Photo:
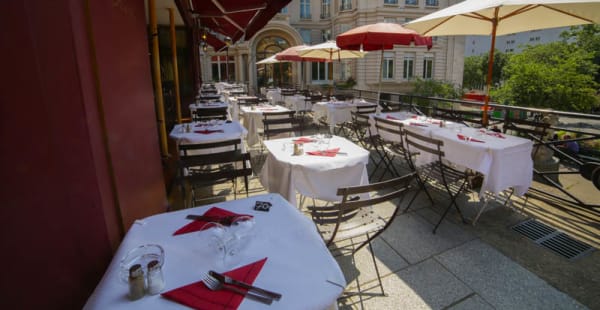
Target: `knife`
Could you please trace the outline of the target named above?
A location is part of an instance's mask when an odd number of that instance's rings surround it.
[[[186,219],[199,220],[201,220],[207,222],[215,222],[224,225],[231,225],[236,216],[224,216],[220,217],[216,216],[212,216],[196,215],[190,214],[186,216]]]
[[[219,281],[223,283],[238,286],[247,289],[252,292],[260,294],[267,297],[272,298],[275,300],[280,300],[282,296],[281,294],[263,289],[232,278],[223,274],[218,273],[210,269],[209,274]]]

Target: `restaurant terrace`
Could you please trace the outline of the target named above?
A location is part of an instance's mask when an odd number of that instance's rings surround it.
[[[600,115],[499,104],[483,92],[453,99],[417,95],[411,92],[416,77],[462,82],[464,39],[461,34],[430,37],[409,25],[451,6],[456,1],[278,0],[116,0],[110,1],[7,1],[1,11],[3,66],[9,77],[2,83],[3,195],[9,201],[2,207],[2,261],[6,270],[0,281],[3,308],[110,309],[600,309],[600,225]],[[600,0],[540,5],[582,19],[571,24],[599,23]],[[530,18],[539,28],[552,26]],[[517,12],[539,8],[528,4]]]

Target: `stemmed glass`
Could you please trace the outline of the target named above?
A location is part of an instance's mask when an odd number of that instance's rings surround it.
[[[202,233],[208,233],[208,245],[211,250],[217,257],[217,261],[221,263],[225,266],[229,263],[229,259],[234,256],[243,251],[252,238],[253,233],[254,221],[253,217],[249,216],[237,216],[229,227],[215,222],[210,222],[204,225],[202,229]]]

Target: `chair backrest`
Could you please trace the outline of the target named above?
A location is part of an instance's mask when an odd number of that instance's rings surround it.
[[[442,149],[443,145],[443,141],[429,137],[424,136],[413,132],[409,130],[403,130],[403,138],[408,154],[419,153],[425,152],[437,157],[436,159],[441,165],[442,160],[445,155],[444,151]],[[411,156],[407,156],[407,160],[411,163],[411,166],[416,167],[415,163]]]
[[[322,101],[323,99],[323,95],[321,94],[311,94],[309,98],[309,101],[312,103],[317,103]]]
[[[386,141],[391,142],[402,145],[403,123],[398,122],[387,119],[379,116],[374,116],[375,123],[375,127],[377,130],[377,132],[381,139]]]
[[[192,113],[192,119],[195,121],[202,121],[214,119],[223,120],[227,120],[228,116],[227,107],[224,107],[220,108],[201,108],[195,109]]]
[[[381,182],[365,185],[340,188],[337,191],[337,195],[342,196],[341,202],[337,202],[330,206],[326,206],[310,207],[311,215],[317,226],[322,225],[328,225],[333,226],[324,237],[325,241],[328,246],[335,241],[366,235],[369,237],[353,251],[357,251],[388,228],[394,219],[399,209],[399,205],[403,197],[411,187],[410,184],[417,175],[413,172],[406,175]],[[374,223],[374,218],[373,214],[382,203],[390,201],[398,198],[400,200],[394,204],[394,210],[392,215],[386,220],[380,217],[377,219],[379,223]],[[346,228],[343,224],[349,224]]]
[[[269,139],[274,136],[286,133],[302,132],[301,120],[295,117],[295,111],[285,111],[281,112],[264,112],[263,115],[264,139],[268,140]]]
[[[356,108],[356,112],[362,114],[367,114],[376,113],[377,107],[377,105],[375,104],[372,104],[368,105],[357,105]]]
[[[242,97],[238,97],[238,104],[243,105],[256,105],[259,103],[259,99],[258,97],[250,96],[244,96]]]
[[[212,184],[219,183],[239,177],[244,177],[246,188],[246,194],[248,194],[248,177],[252,175],[251,160],[250,154],[242,151],[241,143],[241,139],[233,139],[229,140],[211,143],[193,144],[179,144],[178,177],[182,182],[187,181],[193,184]],[[223,164],[231,164],[229,169],[201,169],[199,173],[189,173],[194,169],[200,167],[208,167]]]
[[[282,96],[294,96],[296,93],[296,89],[290,88],[292,89],[281,89],[281,91],[280,91]]]

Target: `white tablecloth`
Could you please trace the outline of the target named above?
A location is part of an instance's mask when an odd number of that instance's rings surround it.
[[[446,121],[442,129],[439,124],[440,120],[420,117],[410,113],[402,112],[393,113],[381,113],[380,117],[385,118],[389,116],[397,119],[396,121],[404,124],[404,129],[429,137],[438,139],[444,142],[443,150],[445,154],[445,159],[451,162],[484,174],[484,181],[480,192],[482,196],[486,191],[495,194],[512,187],[516,190],[514,194],[523,195],[532,183],[533,165],[531,154],[533,144],[530,140],[503,134],[504,139],[483,133],[478,129],[467,127],[461,124]],[[458,137],[459,133],[467,137],[471,136],[479,140],[485,141],[485,143],[461,141]],[[433,159],[422,151],[417,160],[417,164],[423,164]],[[376,115],[370,115],[371,131],[375,130],[373,117]],[[385,138],[393,141],[400,137],[390,137],[380,132]]]
[[[208,269],[223,272],[248,264],[267,257],[267,261],[255,281],[255,285],[281,293],[283,297],[269,306],[247,299],[243,300],[239,309],[324,309],[335,303],[346,283],[343,275],[337,263],[333,258],[310,220],[277,194],[267,194],[213,205],[160,214],[136,221],[129,230],[115,255],[104,276],[87,302],[83,309],[181,309],[185,306],[157,295],[151,296],[147,295],[136,301],[129,301],[126,296],[128,292],[128,286],[119,279],[119,260],[131,249],[144,244],[158,244],[165,249],[165,262],[163,268],[167,291],[201,280]],[[210,252],[210,247],[204,242],[209,231],[197,232],[174,236],[173,232],[190,222],[184,218],[189,214],[202,214],[211,206],[215,206],[238,213],[253,215],[255,220],[254,236],[243,251],[229,260],[229,265],[224,267]],[[270,201],[273,205],[268,213],[253,210],[256,201]]]
[[[319,123],[319,119],[324,118],[329,125],[332,134],[336,125],[346,122],[351,121],[352,119],[351,111],[356,110],[356,106],[374,105],[363,100],[354,100],[352,101],[324,102],[316,103],[312,105],[312,110],[314,113],[313,121],[318,124]],[[378,106],[377,111],[381,108]]]
[[[292,110],[295,110],[296,112],[305,111],[311,111],[312,109],[312,103],[310,102],[306,102],[305,99],[306,97],[302,95],[297,94],[293,96],[286,96],[285,100],[285,105]]]
[[[218,125],[205,127],[196,127],[199,123],[176,124],[168,136],[173,139],[177,140],[178,143],[190,144],[203,143],[210,143],[234,139],[238,138],[242,139],[248,132],[238,121],[233,121],[229,123],[223,122],[222,125]],[[223,133],[218,132],[207,134],[195,133],[194,130],[203,130],[201,129],[219,130],[223,130]],[[189,124],[191,132],[185,132],[185,127]]]
[[[248,130],[247,142],[249,146],[253,145],[260,142],[259,133],[260,129],[263,129],[263,112],[281,112],[290,111],[286,108],[278,105],[270,106],[272,105],[259,105],[254,107],[248,106],[244,106],[240,107],[241,112],[243,116],[242,119],[244,125]]]
[[[298,156],[293,155],[293,138],[263,141],[265,146],[269,152],[260,175],[260,179],[264,187],[270,192],[279,193],[291,203],[297,206],[296,191],[305,196],[327,201],[340,201],[341,197],[336,195],[337,188],[368,184],[368,176],[366,166],[368,162],[369,152],[346,139],[338,136],[333,136],[330,141],[329,148],[340,148],[340,152],[345,152],[345,155],[339,154],[334,157],[307,155],[306,151],[318,150],[318,143],[307,143],[303,145],[305,154]]]
[[[515,194],[521,196],[527,191],[531,184],[533,175],[533,162],[531,156],[533,145],[531,140],[509,135],[502,135],[505,139],[483,133],[478,129],[466,127],[459,133],[466,137],[471,137],[485,142],[468,142],[459,139],[455,130],[438,130],[432,132],[432,137],[444,141],[445,158],[452,162],[480,172],[485,175],[481,190],[481,194],[485,192],[498,193],[510,187],[515,188]]]
[[[279,103],[282,102],[283,102],[283,96],[282,98],[280,89],[267,89],[265,95],[269,102],[274,105]]]

